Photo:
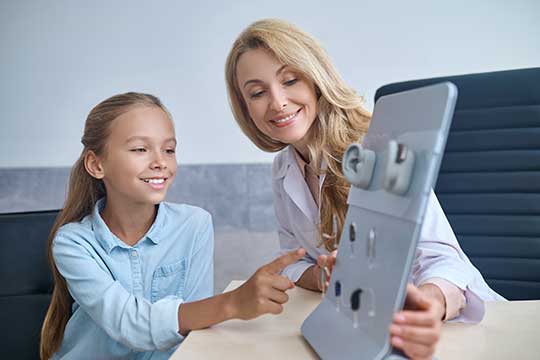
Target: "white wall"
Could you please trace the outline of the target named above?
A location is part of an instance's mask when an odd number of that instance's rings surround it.
[[[418,78],[540,66],[540,2],[536,0],[372,1],[275,0],[271,1],[150,1],[137,3],[133,1],[60,1],[23,0],[0,2],[0,167],[69,166],[78,156],[84,119],[92,106],[112,94],[133,90],[153,93],[161,97],[175,117],[180,144],[179,159],[181,163],[221,163],[270,162],[273,156],[256,149],[237,129],[229,109],[225,91],[223,68],[227,52],[237,34],[250,23],[263,17],[280,17],[294,22],[318,38],[330,54],[343,76],[367,101],[367,108],[372,109],[372,99],[376,89],[386,83]]]

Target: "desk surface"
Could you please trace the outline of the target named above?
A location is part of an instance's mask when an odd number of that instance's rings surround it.
[[[283,313],[277,316],[265,315],[251,321],[233,320],[222,323],[211,328],[192,332],[172,355],[171,360],[202,359],[215,359],[232,358],[236,360],[249,359],[257,360],[283,358],[300,359],[317,359],[318,357],[301,335],[300,328],[303,321],[319,303],[321,298],[320,294],[297,287],[289,291],[290,301],[285,305]],[[486,315],[481,323],[474,325],[458,323],[452,324],[444,324],[441,339],[435,355],[441,360],[452,359],[511,359],[519,360],[540,358],[540,330],[537,326],[540,322],[540,301],[514,301],[512,302],[487,302],[486,307]],[[242,281],[232,281],[225,291],[233,289],[240,285]]]

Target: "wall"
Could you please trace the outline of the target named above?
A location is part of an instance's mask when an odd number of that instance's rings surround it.
[[[79,142],[86,113],[98,102],[115,93],[131,90],[150,92],[159,95],[176,118],[180,163],[186,164],[269,163],[273,156],[262,152],[249,143],[236,126],[230,112],[225,92],[223,68],[226,55],[234,39],[245,26],[259,18],[278,17],[292,21],[317,37],[329,52],[343,76],[366,100],[366,106],[372,110],[372,99],[376,89],[386,83],[417,78],[538,66],[540,57],[540,27],[538,21],[540,2],[534,0],[420,1],[334,1],[306,0],[242,1],[228,2],[203,0],[195,2],[165,0],[156,2],[110,1],[99,0],[90,2],[25,0],[0,2],[0,41],[2,52],[0,65],[0,167],[66,167],[73,163],[81,149]]]

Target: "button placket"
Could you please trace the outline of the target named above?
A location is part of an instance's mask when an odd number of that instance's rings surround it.
[[[137,249],[133,248],[130,251],[130,259],[132,272],[133,290],[135,295],[143,295],[142,273],[140,255]]]

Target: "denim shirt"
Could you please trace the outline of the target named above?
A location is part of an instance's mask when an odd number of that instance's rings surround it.
[[[74,300],[71,316],[66,326],[62,344],[53,359],[167,359],[184,338],[179,334],[178,309],[181,303],[199,300],[213,295],[213,229],[210,214],[200,208],[184,205],[165,203],[159,204],[155,221],[145,236],[133,246],[126,245],[110,231],[100,215],[100,210],[105,206],[105,199],[100,199],[96,205],[94,211],[79,222],[66,224],[60,228],[53,242],[53,254],[55,263],[60,273],[66,280],[69,291]]]

